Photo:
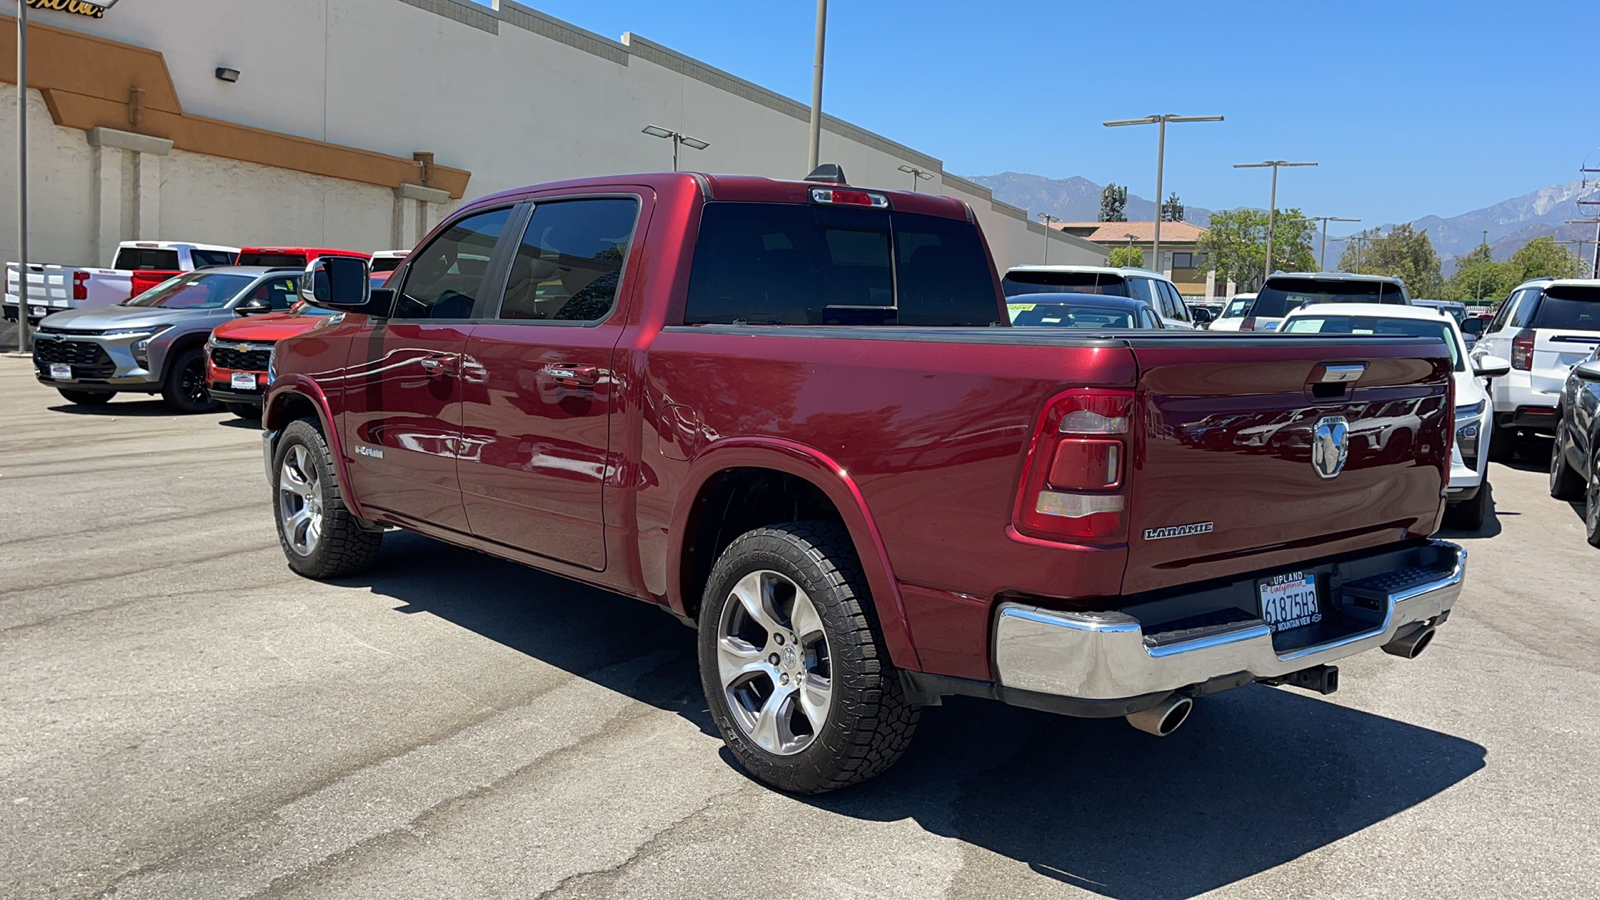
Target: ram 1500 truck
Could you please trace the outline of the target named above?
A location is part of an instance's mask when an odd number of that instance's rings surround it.
[[[676,173],[594,179],[531,187],[475,200],[440,225],[377,291],[360,261],[331,259],[309,264],[302,294],[337,313],[275,346],[264,410],[264,456],[281,544],[291,569],[315,579],[346,576],[376,564],[385,528],[400,527],[657,604],[698,629],[699,668],[712,715],[735,758],[760,781],[791,792],[822,792],[876,775],[901,755],[924,707],[947,695],[975,695],[1077,716],[1119,716],[1156,735],[1178,727],[1198,697],[1259,681],[1331,692],[1338,659],[1373,648],[1414,657],[1448,615],[1462,585],[1464,552],[1436,539],[1452,448],[1451,357],[1437,339],[1010,328],[993,261],[970,208],[951,198],[818,183]],[[1356,441],[1365,421],[1404,404],[1406,440]]]

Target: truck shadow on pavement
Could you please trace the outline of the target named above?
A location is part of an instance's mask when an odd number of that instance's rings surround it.
[[[924,829],[1025,863],[1035,873],[1111,897],[1150,900],[1191,896],[1270,870],[1418,805],[1483,769],[1487,751],[1473,742],[1293,691],[1254,686],[1200,700],[1189,725],[1163,740],[1136,731],[1120,720],[1079,720],[960,697],[925,711],[916,741],[897,766],[873,781],[840,792],[797,800],[836,815],[876,822],[916,821]],[[705,734],[716,735],[697,680],[694,633],[648,605],[410,534],[390,534],[378,570],[347,582],[402,602],[398,613],[426,612],[609,689],[693,721]],[[628,662],[653,656],[647,674]],[[1027,892],[991,885],[997,897]]]

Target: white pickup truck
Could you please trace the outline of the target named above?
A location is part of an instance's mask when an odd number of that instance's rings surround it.
[[[239,253],[239,248],[188,242],[128,241],[120,243],[111,267],[106,269],[31,263],[27,265],[29,320],[35,322],[52,313],[68,309],[113,305],[154,286],[172,275],[207,267],[233,265]],[[18,264],[6,263],[5,320],[16,321],[18,316]]]

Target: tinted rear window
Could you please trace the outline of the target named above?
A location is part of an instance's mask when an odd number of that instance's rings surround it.
[[[304,267],[307,262],[305,254],[278,253],[241,253],[237,264],[241,266],[288,267]]]
[[[193,249],[190,256],[196,268],[201,268],[233,265],[236,254],[226,251]]]
[[[1083,305],[1051,304],[1040,303],[1036,304],[1020,304],[1023,308],[1015,309],[1012,314],[1013,324],[1017,326],[1033,326],[1122,329],[1139,327],[1132,311],[1124,308],[1112,308]]]
[[[141,270],[174,271],[179,269],[179,257],[176,249],[121,248],[118,252],[113,268],[121,270]]]
[[[403,260],[403,257],[374,257],[371,261],[370,272],[388,272],[397,269]]]
[[[1529,327],[1591,331],[1600,331],[1600,287],[1574,286],[1555,286],[1546,290],[1542,301],[1534,314]]]
[[[1006,296],[1034,293],[1075,293],[1129,296],[1126,280],[1120,275],[1105,273],[1081,272],[1021,271],[1007,273],[1002,281],[1002,287]]]
[[[966,222],[890,211],[819,206],[727,202],[706,204],[697,243],[684,318],[686,324],[798,324],[984,326],[1000,318],[990,267],[974,226]]]
[[[1404,297],[1397,285],[1385,282],[1276,278],[1269,280],[1259,292],[1250,314],[1256,317],[1281,318],[1300,306],[1322,303],[1375,303],[1406,304]]]

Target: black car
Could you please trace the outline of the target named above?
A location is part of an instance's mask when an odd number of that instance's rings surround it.
[[[1164,327],[1149,302],[1142,299],[1099,294],[1061,293],[1014,294],[1006,299],[1013,326],[1035,326],[1103,329],[1154,329]]]
[[[1600,547],[1600,414],[1600,348],[1586,360],[1573,367],[1567,377],[1559,400],[1558,419],[1550,465],[1549,491],[1557,500],[1583,501],[1587,541],[1593,546]]]

